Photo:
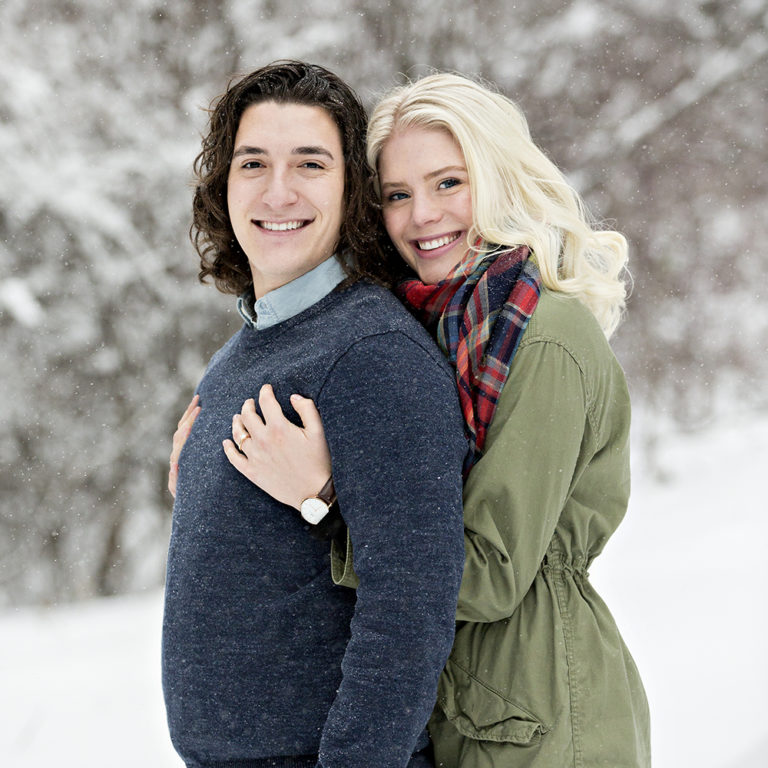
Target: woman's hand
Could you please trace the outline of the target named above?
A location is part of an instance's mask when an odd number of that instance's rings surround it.
[[[246,477],[278,501],[299,509],[303,500],[317,494],[331,475],[331,462],[320,415],[312,400],[296,395],[291,395],[291,403],[299,416],[303,427],[297,427],[286,419],[270,385],[264,385],[259,392],[259,404],[263,419],[256,413],[254,399],[245,402],[240,413],[233,417],[232,428],[233,440],[225,440],[222,445],[231,464]]]
[[[178,460],[182,449],[190,433],[193,424],[201,409],[199,405],[199,395],[196,394],[187,407],[179,422],[173,437],[168,484],[168,488],[174,499],[176,495],[176,487],[178,476]]]

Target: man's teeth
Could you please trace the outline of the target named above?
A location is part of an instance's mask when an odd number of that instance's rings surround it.
[[[435,239],[427,241],[417,241],[420,250],[428,251],[433,250],[456,240],[460,236],[458,232],[453,234],[448,235]]]
[[[259,225],[263,228],[270,231],[284,231],[297,229],[303,226],[305,222],[301,220],[299,221],[276,222],[260,221]]]

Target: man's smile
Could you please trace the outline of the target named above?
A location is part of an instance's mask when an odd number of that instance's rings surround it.
[[[295,220],[278,222],[274,221],[260,220],[253,220],[253,223],[257,225],[260,228],[272,232],[280,232],[301,229],[314,221],[306,218],[301,220]]]

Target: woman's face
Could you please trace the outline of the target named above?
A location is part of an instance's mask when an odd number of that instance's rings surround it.
[[[468,252],[467,235],[473,220],[469,178],[464,157],[458,144],[447,130],[411,127],[393,133],[383,146],[378,161],[384,219],[388,234],[401,255],[424,283],[433,284],[443,280]]]

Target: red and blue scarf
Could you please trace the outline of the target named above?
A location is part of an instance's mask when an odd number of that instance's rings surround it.
[[[507,247],[497,247],[489,252],[472,252],[450,272],[445,280],[433,285],[427,285],[416,279],[405,280],[398,285],[397,293],[434,337],[442,350],[455,366],[461,407],[464,416],[469,449],[464,466],[464,478],[482,455],[488,430],[511,364],[529,320],[538,302],[541,289],[541,278],[537,265],[529,258],[531,253],[528,247],[520,246],[511,250]]]

